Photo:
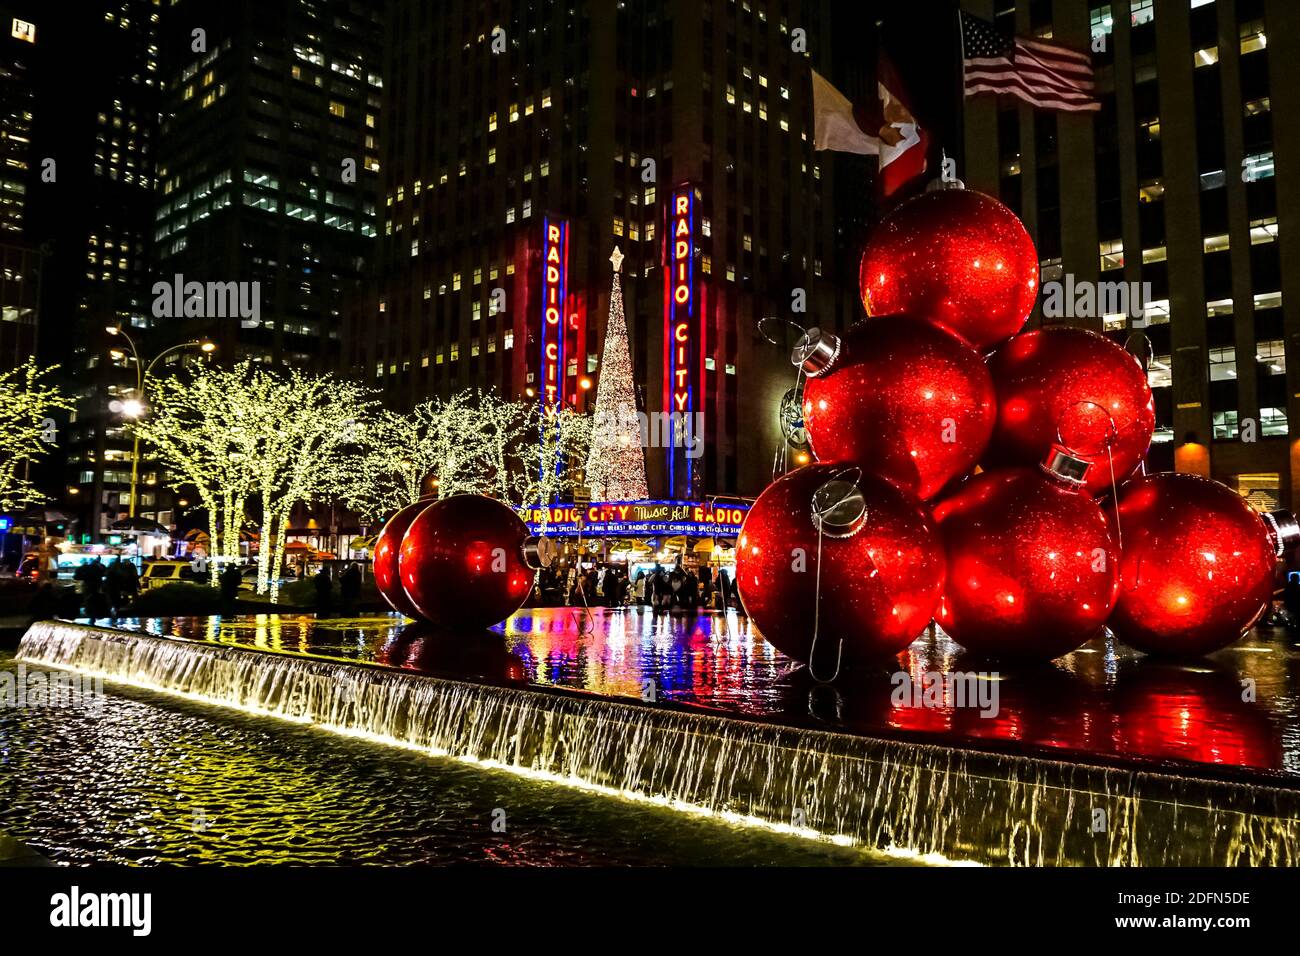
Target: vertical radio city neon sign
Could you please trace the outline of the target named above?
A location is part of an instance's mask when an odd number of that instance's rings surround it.
[[[664,382],[665,404],[670,414],[672,436],[667,449],[669,497],[686,497],[691,494],[690,463],[684,456],[684,444],[690,440],[689,434],[683,434],[696,408],[697,375],[695,357],[704,344],[698,340],[696,319],[698,314],[694,255],[696,244],[696,197],[693,187],[681,186],[673,193],[665,235],[665,271]]]
[[[564,220],[545,217],[543,223],[540,356],[540,378],[538,394],[544,415],[564,403],[564,386],[567,370],[566,366],[568,254],[568,223]],[[543,437],[539,455],[539,473],[543,478],[549,468],[558,474],[564,466],[557,441],[548,453],[547,438]]]
[[[568,229],[565,220],[553,220],[548,217],[544,221],[542,277],[542,319],[540,385],[538,392],[544,406],[554,406],[562,403],[566,369],[565,358],[568,246]]]

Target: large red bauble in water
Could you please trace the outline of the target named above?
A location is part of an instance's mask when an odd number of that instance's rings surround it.
[[[891,316],[855,324],[841,337],[830,336],[839,352],[825,369],[811,370],[804,391],[804,420],[814,454],[820,462],[851,462],[926,500],[938,493],[951,479],[969,472],[983,452],[996,418],[995,390],[984,362],[975,351],[941,328],[909,316]]]
[[[819,673],[828,677],[835,668],[841,643],[845,662],[900,652],[929,624],[942,587],[944,569],[941,545],[918,501],[889,483],[848,465],[816,464],[786,474],[769,486],[750,509],[737,542],[736,576],[744,606],[761,634],[785,655],[806,663],[812,656],[815,621],[818,633],[815,665]],[[821,511],[827,501],[845,499],[846,505],[827,516],[818,557],[819,533],[814,517],[814,496]],[[866,507],[864,511],[852,511],[852,504]]]
[[[882,220],[869,238],[861,262],[859,280],[863,304],[871,317],[902,312],[926,316],[961,337],[981,352],[1019,331],[1033,308],[1038,290],[1039,263],[1034,245],[1022,223],[1011,210],[993,197],[971,190],[957,188],[928,191],[901,204]]]
[[[984,461],[986,466],[1013,465],[1034,466],[1043,459],[1049,447],[1058,442],[1068,448],[1073,456],[1090,463],[1085,486],[1094,496],[1112,490],[1112,458],[1115,484],[1122,483],[1138,468],[1149,447],[1155,425],[1154,399],[1145,373],[1132,355],[1104,335],[1083,329],[1056,327],[1025,332],[1012,338],[988,360],[997,396],[997,421]]]
[[[500,622],[522,606],[530,592],[534,575],[523,561],[523,548],[529,533],[524,523],[510,508],[494,500],[476,495],[456,495],[430,504],[411,523],[402,541],[399,563],[400,580],[407,595],[424,619],[439,625],[460,628],[484,628]]]
[[[373,571],[376,585],[381,595],[393,610],[412,618],[420,618],[420,613],[407,595],[401,584],[398,569],[399,556],[402,539],[411,523],[419,513],[431,504],[428,499],[409,505],[395,513],[384,526],[376,540],[373,559]]]
[[[945,549],[949,571],[936,620],[954,640],[978,654],[1001,658],[1052,659],[1076,649],[1101,630],[1115,602],[1119,553],[1103,512],[1092,498],[1035,469],[1007,469],[978,474],[934,507],[934,515]]]
[[[1263,518],[1230,488],[1209,479],[1185,473],[1157,473],[1129,481],[1119,494],[1118,522],[1122,537],[1121,590],[1109,627],[1126,643],[1149,654],[1200,655],[1234,643],[1256,622],[1271,602],[1277,558],[1274,536]]]

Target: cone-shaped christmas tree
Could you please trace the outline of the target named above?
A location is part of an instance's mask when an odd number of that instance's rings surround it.
[[[613,268],[611,297],[598,385],[589,455],[585,471],[593,500],[602,501],[642,500],[648,497],[645,462],[634,388],[633,372],[621,288],[620,274],[623,255],[617,246],[610,258]]]

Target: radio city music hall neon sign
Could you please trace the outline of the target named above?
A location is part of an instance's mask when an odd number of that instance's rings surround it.
[[[689,493],[689,479],[679,485],[678,470],[680,435],[685,420],[696,410],[696,375],[694,358],[704,344],[696,338],[697,295],[695,285],[694,258],[696,242],[695,210],[696,198],[693,187],[681,186],[673,193],[665,240],[665,329],[664,344],[665,404],[672,414],[674,434],[668,448],[668,471],[670,496]]]
[[[548,217],[544,222],[542,285],[541,379],[539,393],[544,405],[553,406],[562,401],[565,372],[565,346],[566,332],[564,319],[567,298],[568,230],[565,220],[553,220]]]

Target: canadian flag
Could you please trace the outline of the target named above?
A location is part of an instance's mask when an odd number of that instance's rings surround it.
[[[916,121],[905,101],[905,93],[890,61],[882,54],[877,63],[877,102],[868,108],[857,107],[816,71],[812,71],[815,149],[825,149],[878,156],[881,193],[888,198],[905,183],[925,172],[929,135]]]

